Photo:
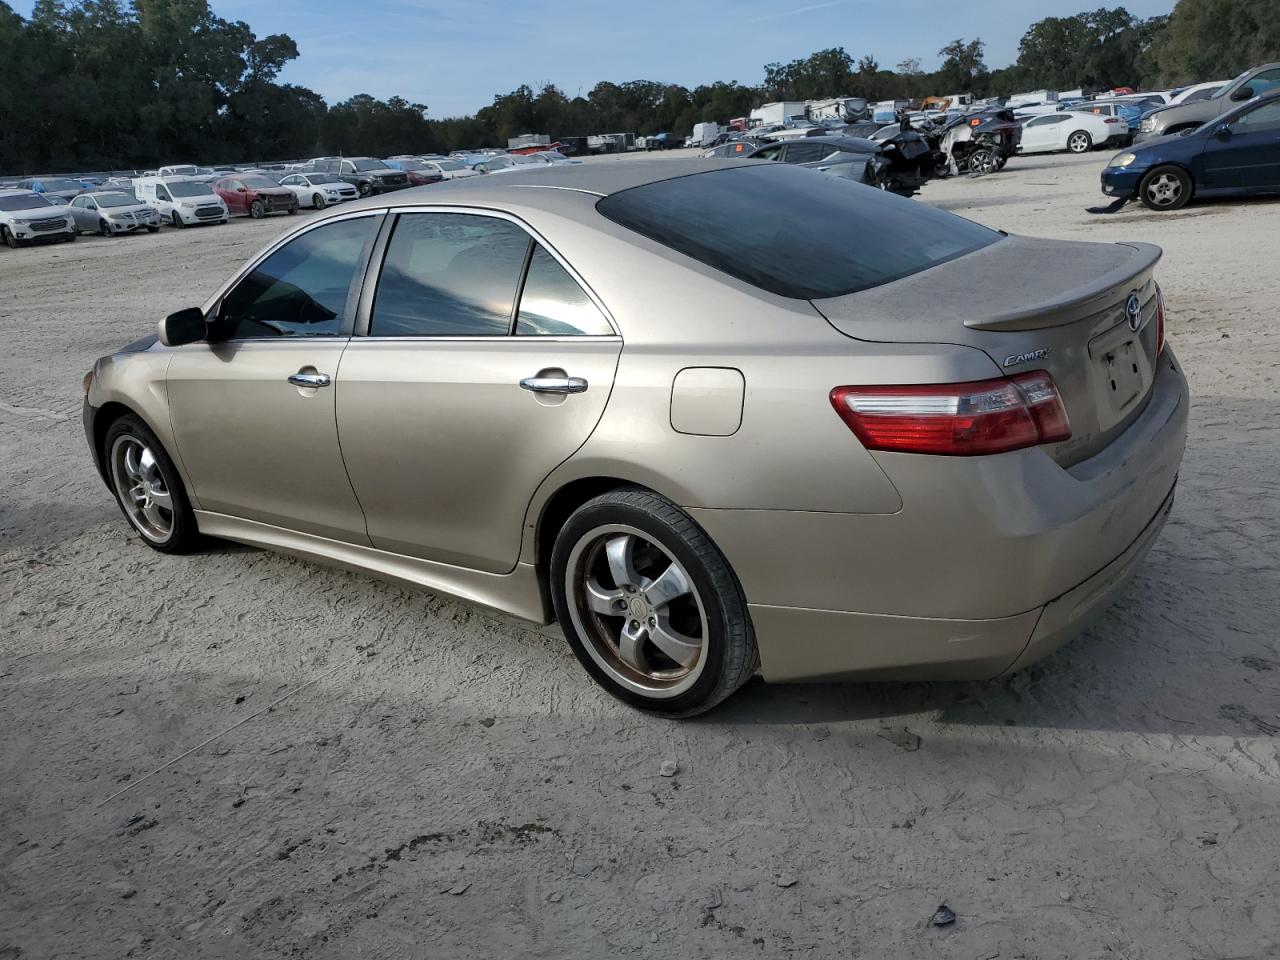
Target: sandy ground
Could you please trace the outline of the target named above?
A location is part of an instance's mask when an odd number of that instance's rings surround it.
[[[647,718],[598,693],[553,631],[540,631],[455,601],[228,544],[191,557],[162,557],[132,537],[90,464],[79,425],[80,378],[96,357],[151,329],[159,315],[197,302],[289,219],[0,253],[0,960],[53,957],[244,958],[664,957],[1221,958],[1280,956],[1280,754],[1278,404],[1280,202],[1214,203],[1159,217],[1134,206],[1113,217],[1087,216],[1106,155],[1017,159],[999,176],[929,185],[925,200],[1000,228],[1061,238],[1153,240],[1167,250],[1160,274],[1170,305],[1170,336],[1195,391],[1191,435],[1175,514],[1140,574],[1101,625],[1034,669],[1003,682],[965,685],[750,686],[708,718],[679,724]],[[927,922],[943,902],[959,916],[945,929]],[[679,763],[674,778],[658,775],[663,759]]]

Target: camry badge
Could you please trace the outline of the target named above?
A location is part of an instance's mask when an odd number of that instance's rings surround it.
[[[1041,348],[1039,349],[1005,357],[1002,363],[1002,367],[1009,367],[1032,361],[1043,360],[1048,357],[1051,348]]]
[[[1142,320],[1141,313],[1141,303],[1137,293],[1131,293],[1128,298],[1125,309],[1128,323],[1131,330],[1135,332],[1140,328]]]

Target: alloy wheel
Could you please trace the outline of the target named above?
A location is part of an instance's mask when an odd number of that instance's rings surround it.
[[[166,484],[155,455],[140,438],[129,434],[117,437],[112,447],[110,459],[113,482],[121,503],[129,520],[142,535],[153,542],[162,543],[169,539],[174,530],[174,509],[172,495]]]
[[[1146,188],[1146,195],[1152,204],[1159,207],[1171,206],[1177,202],[1182,192],[1182,184],[1177,177],[1169,173],[1164,173],[1152,178]]]
[[[574,545],[565,568],[565,584],[572,620],[592,659],[623,686],[649,697],[674,697],[691,688],[706,666],[705,642],[710,633],[704,605],[689,573],[668,549],[638,529],[624,525],[608,525],[590,531]]]
[[[1084,153],[1090,148],[1091,144],[1089,136],[1083,132],[1079,132],[1074,134],[1069,138],[1068,145],[1070,151],[1074,153]]]

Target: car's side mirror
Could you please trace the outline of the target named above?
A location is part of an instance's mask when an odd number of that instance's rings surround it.
[[[1224,123],[1219,125],[1214,129],[1213,134],[1218,140],[1225,141],[1231,139],[1232,134],[1229,125]]]
[[[194,307],[178,311],[164,318],[159,325],[159,338],[162,345],[174,347],[205,340],[207,333],[207,327],[203,310]]]
[[[247,189],[243,186],[241,186],[236,188],[236,192],[241,193],[246,193]]]
[[[1231,96],[1231,100],[1237,102],[1242,102],[1250,99],[1255,95],[1252,87],[1246,85],[1236,90]]]

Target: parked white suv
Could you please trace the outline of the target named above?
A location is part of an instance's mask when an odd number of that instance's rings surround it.
[[[0,190],[0,238],[12,248],[38,240],[50,240],[75,241],[77,234],[73,219],[65,203],[52,201],[41,195],[28,190],[11,190]]]
[[[185,177],[138,177],[132,183],[133,190],[138,199],[151,206],[160,213],[161,219],[177,227],[203,223],[228,223],[229,210],[225,202],[215,193],[210,185],[202,180]]]

